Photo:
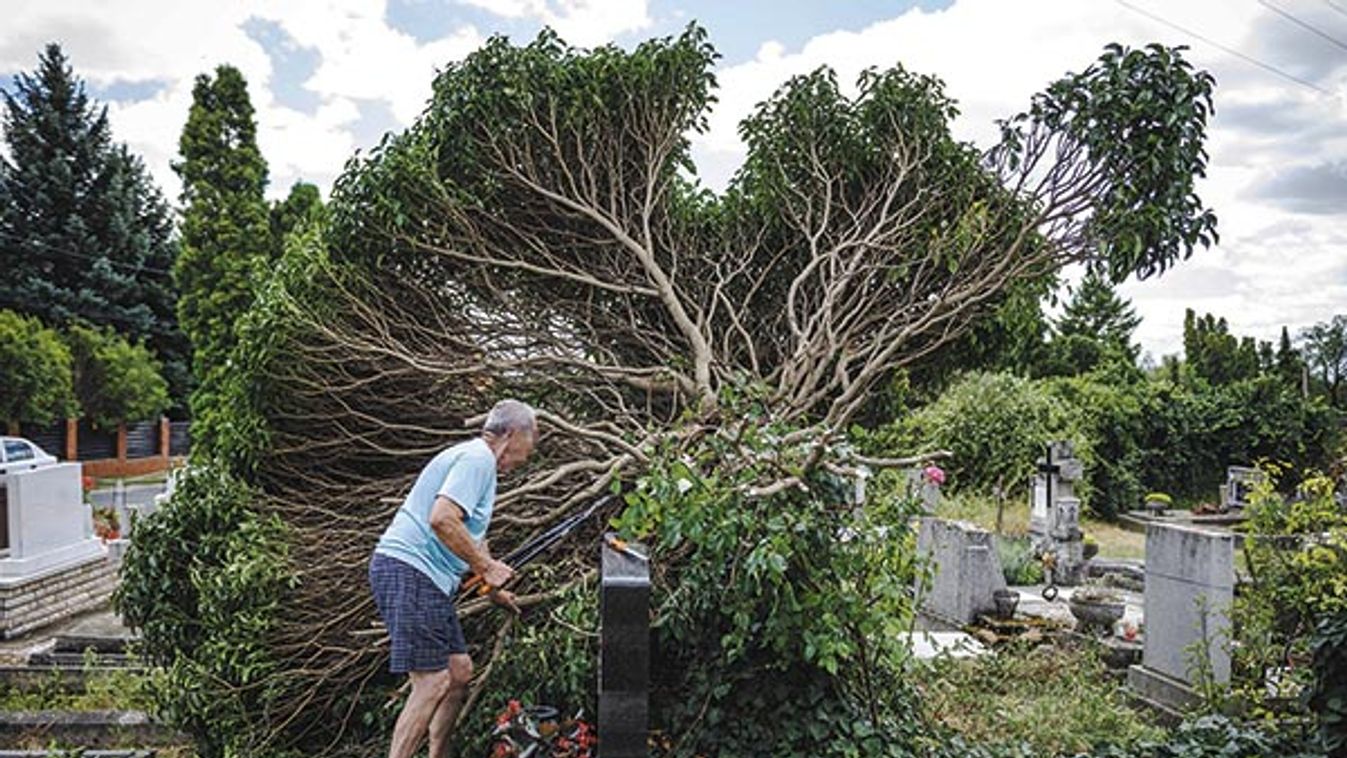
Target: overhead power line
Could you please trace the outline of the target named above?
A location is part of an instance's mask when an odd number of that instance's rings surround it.
[[[1246,54],[1209,38],[1192,30],[1169,21],[1153,13],[1123,0],[1114,0],[1119,4],[1158,23],[1197,39],[1273,74],[1328,96],[1336,96],[1334,93],[1309,81],[1289,73]]]
[[[1347,44],[1307,22],[1278,7],[1267,0],[1259,0],[1260,4],[1276,13],[1291,22],[1333,44],[1347,52]]]
[[[1325,0],[1325,3],[1338,12],[1346,16],[1347,16],[1347,7],[1342,6],[1338,4],[1332,0]]]
[[[10,233],[0,232],[0,238],[4,238],[19,246],[31,245],[41,247],[43,251],[69,257],[91,261],[104,261],[110,266],[127,269],[137,273],[143,272],[163,276],[172,276],[171,271],[150,266],[118,261],[106,256],[97,256],[51,245],[43,241],[25,238]]]

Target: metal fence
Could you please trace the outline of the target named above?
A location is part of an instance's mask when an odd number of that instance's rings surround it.
[[[170,429],[169,438],[169,454],[174,457],[187,455],[190,448],[190,421],[171,421],[169,425]]]
[[[36,444],[46,452],[61,459],[65,459],[66,449],[66,434],[67,426],[65,421],[61,420],[49,425],[20,424],[19,434]]]
[[[117,430],[106,430],[95,428],[88,420],[82,420],[78,423],[76,450],[78,460],[91,460],[117,458]]]
[[[159,424],[156,420],[126,425],[126,457],[130,459],[159,456]]]

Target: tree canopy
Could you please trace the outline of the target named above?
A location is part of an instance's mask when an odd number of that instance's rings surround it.
[[[0,421],[46,423],[77,415],[78,403],[72,388],[71,357],[69,349],[56,331],[43,325],[36,317],[24,316],[9,310],[0,309],[0,389]]]
[[[161,374],[159,363],[143,343],[130,343],[109,327],[96,328],[74,323],[68,330],[67,341],[70,347],[73,386],[84,415],[97,426],[108,429],[124,422],[155,419],[170,406],[167,383]]]

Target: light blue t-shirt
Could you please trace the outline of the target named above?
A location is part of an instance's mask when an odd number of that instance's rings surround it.
[[[425,574],[450,597],[456,593],[462,576],[469,568],[466,562],[453,553],[435,534],[428,522],[436,496],[443,495],[464,509],[464,524],[473,540],[480,541],[485,536],[492,513],[497,483],[496,458],[484,440],[477,438],[449,448],[436,455],[423,469],[391,523],[378,542],[375,552],[403,561]]]

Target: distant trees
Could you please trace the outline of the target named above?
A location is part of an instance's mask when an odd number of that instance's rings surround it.
[[[1305,361],[1329,402],[1337,408],[1347,408],[1347,387],[1343,384],[1347,375],[1347,315],[1336,315],[1330,320],[1316,324],[1302,332],[1301,340],[1304,347]]]
[[[68,330],[67,339],[72,360],[72,375],[74,390],[84,415],[96,426],[107,429],[124,422],[156,418],[169,407],[168,385],[160,373],[159,363],[143,342],[130,343],[111,328],[75,324]]]
[[[189,383],[187,345],[177,327],[174,291],[168,274],[177,253],[170,210],[139,158],[112,141],[105,109],[90,100],[59,46],[52,43],[42,53],[36,71],[15,76],[13,91],[4,91],[2,122],[8,157],[0,157],[0,301],[0,306],[37,317],[47,326],[59,328],[76,319],[113,328],[133,340],[142,341],[160,357],[173,396],[184,399]]]

